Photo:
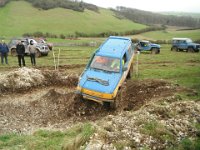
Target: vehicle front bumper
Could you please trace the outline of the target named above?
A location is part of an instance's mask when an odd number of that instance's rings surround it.
[[[84,99],[92,100],[99,103],[103,104],[103,102],[114,102],[114,100],[116,96],[115,92],[111,94],[98,92],[86,89],[79,87],[77,87],[77,89],[76,93],[80,94],[82,95]]]

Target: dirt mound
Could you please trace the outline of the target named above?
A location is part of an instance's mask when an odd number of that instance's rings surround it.
[[[78,77],[80,77],[76,74],[67,74],[69,75],[64,74],[64,75],[60,72],[56,71],[52,71],[46,70],[47,71],[43,71],[42,74],[43,74],[45,79],[44,82],[45,85],[55,85],[64,86],[73,87],[77,86],[78,82]]]
[[[103,116],[103,114],[107,114],[108,113],[103,106],[97,103],[95,103],[91,101],[87,101],[77,98],[77,96],[74,92],[70,92],[65,94],[62,94],[58,92],[54,89],[50,89],[49,92],[40,99],[32,102],[30,103],[30,107],[33,107],[34,111],[34,112],[38,112],[38,114],[43,114],[41,115],[46,117],[45,118],[46,122],[55,123],[61,122],[70,118],[73,118],[73,121],[98,119],[98,116]],[[44,119],[39,116],[38,120],[42,119],[44,123]]]
[[[83,100],[77,97],[77,95],[73,92],[64,92],[60,92],[53,85],[50,90],[46,90],[46,93],[40,96],[35,97],[35,93],[24,96],[23,101],[6,101],[6,97],[1,97],[0,106],[0,133],[5,132],[13,131],[20,132],[25,132],[30,131],[34,128],[52,126],[56,124],[67,122],[71,122],[93,120],[97,120],[110,114],[114,115],[118,114],[118,111],[125,110],[134,110],[138,109],[148,102],[157,97],[170,94],[171,91],[173,91],[169,83],[161,80],[149,80],[141,82],[135,81],[128,81],[124,89],[126,89],[121,98],[122,98],[121,105],[115,110],[106,108],[99,104],[92,101]],[[45,78],[51,80],[49,79],[57,78],[56,74]],[[68,84],[74,86],[74,77]],[[60,81],[52,84],[60,84],[61,79]],[[61,88],[66,88],[66,86],[61,86]],[[18,95],[13,94],[14,97]],[[19,97],[23,96],[19,94]],[[58,79],[55,80],[58,81]]]
[[[43,84],[44,78],[44,77],[41,71],[37,69],[32,69],[24,67],[13,71],[6,74],[4,74],[0,75],[0,93],[6,91],[14,91],[18,89],[28,89],[28,88],[37,86]]]
[[[60,72],[56,71],[42,71],[34,68],[30,68],[24,67],[10,72],[6,74],[0,74],[0,94],[4,93],[15,92],[21,92],[32,89],[32,88],[42,86],[42,87],[52,85],[74,87],[77,85],[78,81],[78,75],[76,74],[70,74],[64,75]]]
[[[120,101],[119,104],[118,110],[136,110],[138,109],[147,102],[148,102],[153,98],[157,98],[170,95],[175,91],[176,87],[175,87],[168,82],[167,82],[163,80],[151,80],[139,81],[129,80],[123,85],[121,91],[120,89],[119,94],[117,100]]]

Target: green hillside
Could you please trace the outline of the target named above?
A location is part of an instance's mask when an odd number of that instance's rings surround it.
[[[142,29],[147,26],[141,24],[135,23],[125,19],[117,19],[112,11],[105,9],[100,9],[99,13],[93,12],[95,11],[86,10],[83,12],[79,12],[71,10],[61,8],[57,8],[48,10],[43,10],[32,7],[30,3],[23,1],[13,1],[9,3],[4,7],[0,8],[0,37],[20,36],[25,33],[33,33],[39,31],[45,33],[50,33],[58,35],[62,34],[66,35],[75,33],[76,32],[81,32],[89,34],[93,33],[97,33],[110,31],[121,32],[125,31]]]
[[[197,30],[183,30],[179,31],[173,30],[166,30],[158,31],[148,32],[137,35],[131,36],[134,38],[143,39],[156,40],[160,39],[158,40],[170,40],[175,37],[190,38],[193,40],[199,40],[200,38],[200,29],[195,29]]]

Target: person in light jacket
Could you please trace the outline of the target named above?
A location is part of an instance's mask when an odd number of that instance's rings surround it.
[[[28,49],[30,53],[31,62],[32,66],[35,66],[36,65],[36,61],[35,56],[37,49],[36,51],[36,46],[34,44],[32,40],[31,39],[29,47],[28,48]]]

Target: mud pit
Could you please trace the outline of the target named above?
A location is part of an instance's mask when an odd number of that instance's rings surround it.
[[[116,110],[110,110],[97,103],[91,101],[87,101],[75,98],[75,93],[74,93],[78,80],[78,74],[67,74],[59,72],[26,68],[23,68],[1,75],[0,84],[1,89],[0,92],[0,134],[11,132],[24,133],[29,133],[40,128],[53,128],[65,129],[76,122],[93,121],[97,120],[109,115],[117,115],[121,111],[137,110],[150,101],[156,99],[171,95],[177,89],[165,81],[161,80],[132,81],[128,81],[122,88],[122,94],[120,97],[121,102],[119,106]]]

